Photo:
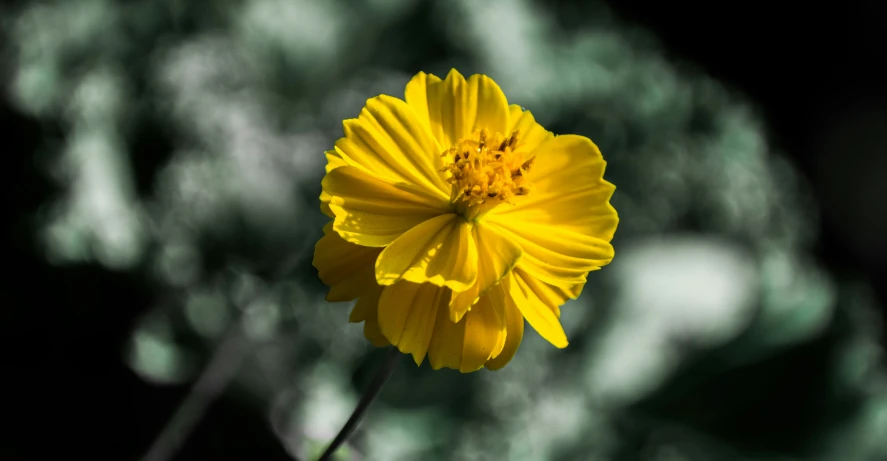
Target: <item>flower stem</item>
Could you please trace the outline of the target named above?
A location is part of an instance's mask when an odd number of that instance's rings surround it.
[[[363,415],[379,393],[384,385],[393,373],[397,360],[401,354],[399,350],[395,347],[390,347],[388,353],[382,366],[377,373],[373,380],[365,391],[352,414],[335,438],[318,460],[319,461],[328,461],[336,451],[352,434]]]

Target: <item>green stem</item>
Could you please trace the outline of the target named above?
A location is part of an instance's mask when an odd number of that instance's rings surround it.
[[[352,434],[363,415],[379,393],[392,374],[397,361],[401,354],[399,350],[395,347],[390,347],[389,351],[382,366],[362,396],[355,409],[348,420],[339,432],[335,438],[318,460],[319,461],[328,461],[336,451]]]

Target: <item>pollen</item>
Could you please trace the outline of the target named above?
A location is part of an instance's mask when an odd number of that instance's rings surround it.
[[[520,132],[516,131],[507,137],[499,133],[491,133],[486,129],[476,130],[471,137],[461,139],[441,156],[451,161],[440,171],[449,173],[447,180],[452,186],[451,202],[463,211],[475,208],[473,215],[477,215],[477,208],[487,209],[503,202],[513,204],[516,197],[529,194],[531,188],[525,176],[532,167],[535,157],[525,160],[521,148]]]

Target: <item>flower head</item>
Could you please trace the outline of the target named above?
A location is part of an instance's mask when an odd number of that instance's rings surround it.
[[[349,320],[364,323],[364,334],[375,346],[393,345],[420,364],[427,355],[433,369],[447,367],[469,372],[485,367],[498,370],[512,359],[522,339],[525,320],[555,347],[564,348],[568,341],[559,320],[561,304],[580,295],[588,273],[608,264],[615,254],[610,243],[618,223],[618,215],[609,202],[615,187],[603,179],[605,163],[597,147],[587,138],[574,135],[555,136],[540,126],[529,112],[508,103],[499,86],[485,75],[474,75],[467,79],[453,69],[444,80],[421,72],[406,85],[405,100],[383,95],[370,99],[357,118],[344,121],[344,135],[327,154],[328,166],[322,183],[321,208],[331,219],[316,247],[314,265],[329,288],[328,301],[357,300]]]

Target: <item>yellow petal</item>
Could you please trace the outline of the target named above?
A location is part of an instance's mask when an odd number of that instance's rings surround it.
[[[491,358],[485,365],[486,369],[495,370],[500,369],[510,362],[517,351],[522,340],[524,329],[524,317],[510,296],[505,292],[504,285],[501,284],[488,291],[488,295],[493,303],[502,306],[502,311],[504,314],[507,333],[502,350]]]
[[[417,365],[421,364],[428,350],[432,336],[439,306],[446,306],[449,301],[449,290],[428,283],[420,284],[405,282],[400,282],[393,285],[384,287],[379,302],[378,318],[380,330],[385,337],[402,352],[412,354]]]
[[[353,323],[364,322],[364,335],[374,346],[381,347],[390,344],[379,330],[377,313],[381,288],[375,281],[374,270],[374,262],[382,249],[363,247],[343,240],[332,228],[332,223],[328,223],[324,228],[324,235],[315,246],[314,266],[318,269],[319,278],[331,288],[326,298],[330,302],[346,301],[358,298],[349,317],[349,321]]]
[[[364,328],[363,330],[365,338],[374,346],[379,347],[384,347],[390,344],[380,330],[378,320],[374,319],[367,319],[364,323]]]
[[[494,224],[478,222],[474,227],[473,232],[477,244],[478,260],[477,281],[467,290],[454,294],[450,307],[450,321],[458,322],[477,300],[489,289],[500,281],[515,266],[522,256],[522,252],[520,247],[501,233]]]
[[[612,244],[601,239],[586,235],[569,228],[553,225],[511,220],[496,220],[503,230],[502,233],[519,245],[523,252],[523,256],[517,266],[543,281],[557,285],[572,285],[584,283],[588,272],[598,269],[611,261],[614,255]]]
[[[460,371],[464,373],[479,370],[491,358],[501,353],[505,342],[507,333],[504,314],[492,304],[489,296],[479,299],[471,315],[466,315],[463,320],[464,326],[464,335],[462,357]]]
[[[349,316],[349,322],[354,323],[359,323],[371,319],[376,319],[378,310],[378,299],[381,293],[383,287],[377,285],[362,293],[357,303],[355,303]],[[374,300],[376,302],[370,302]]]
[[[323,227],[324,236],[316,243],[313,264],[318,270],[319,278],[331,288],[326,298],[330,302],[340,302],[352,300],[371,290],[378,285],[375,280],[374,269],[375,260],[381,252],[380,248],[364,247],[345,241],[333,230],[332,222]]]
[[[444,138],[439,133],[435,133],[430,123],[429,106],[434,108],[435,114],[439,114],[440,100],[440,96],[443,86],[438,84],[442,81],[439,77],[423,72],[419,72],[407,84],[405,90],[405,101],[414,111],[420,121],[429,133],[434,134],[439,143]],[[446,145],[440,145],[445,149],[450,146]],[[440,125],[437,126],[439,132]]]
[[[574,135],[563,135],[550,138],[529,154],[536,157],[532,169],[526,176],[534,188],[530,194],[522,197],[511,207],[496,207],[490,215],[518,215],[524,221],[555,223],[571,227],[610,242],[618,224],[618,215],[609,202],[616,187],[603,178],[606,164],[597,146],[586,137]]]
[[[511,127],[505,132],[509,134],[515,131],[519,131],[520,137],[519,149],[524,152],[531,152],[544,142],[555,136],[552,133],[546,130],[539,124],[535,120],[531,112],[523,109],[518,105],[509,105]]]
[[[494,132],[505,133],[509,124],[509,112],[505,96],[497,84],[487,76],[478,74],[470,76],[467,80],[453,68],[442,82],[437,76],[418,73],[407,86],[405,94],[407,102],[423,121],[423,126],[428,126],[438,141],[440,146],[447,149],[460,139],[469,137],[475,129],[487,128]]]
[[[613,258],[614,252],[610,242],[618,224],[618,215],[608,201],[615,187],[602,179],[605,163],[598,149],[590,140],[581,136],[566,135],[552,138],[538,146],[532,153],[537,157],[533,167],[526,177],[534,187],[530,194],[519,198],[514,206],[499,206],[490,212],[487,219],[500,225],[522,248],[524,256],[518,265],[534,276],[552,284],[565,286],[584,283],[586,273],[608,264]]]
[[[330,218],[335,218],[335,215],[329,207],[329,203],[332,197],[332,196],[324,191],[322,191],[320,196],[321,208],[322,213],[323,213]]]
[[[327,160],[326,171],[327,173],[338,167],[347,165],[347,162],[340,156],[336,150],[331,150],[324,152]]]
[[[556,317],[560,317],[560,306],[570,299],[577,299],[583,288],[585,283],[574,285],[562,286],[549,284],[537,279],[522,269],[515,269],[514,273],[516,277],[520,278],[529,290],[535,302],[541,303],[554,313]]]
[[[478,255],[474,237],[471,231],[472,225],[454,214],[446,214],[431,218],[407,231],[384,249],[376,261],[376,280],[381,285],[391,285],[402,280],[418,283],[429,282],[438,286],[445,286],[455,291],[463,291],[469,288],[475,283],[477,276],[477,261]]]
[[[501,282],[514,303],[527,321],[542,337],[558,348],[565,348],[568,344],[566,335],[555,313],[533,290],[534,278],[517,269]]]
[[[550,284],[537,280],[537,284],[529,284],[541,301],[551,308],[559,319],[560,313],[560,306],[564,304],[567,300],[573,299],[577,299],[581,293],[585,283],[567,286],[560,286]],[[526,280],[530,275],[527,275],[523,278]]]
[[[346,120],[343,124],[345,136],[336,142],[336,151],[347,164],[357,167],[370,174],[394,183],[402,182],[416,185],[428,191],[432,195],[448,199],[450,190],[439,170],[443,167],[440,153],[444,150],[419,119],[415,112],[403,100],[387,95],[382,95],[368,100],[357,119]]]
[[[479,370],[493,356],[500,354],[507,339],[507,332],[504,316],[491,301],[489,296],[483,296],[458,324],[450,321],[445,306],[439,309],[433,335],[428,351],[429,360],[433,369],[448,368],[457,369],[464,373]]]
[[[352,310],[349,321],[353,323],[364,322],[363,332],[365,337],[376,347],[383,347],[389,345],[387,338],[381,332],[379,327],[378,314],[379,302],[382,288],[376,284],[373,289],[361,295]]]
[[[326,171],[327,173],[336,168],[347,165],[347,164],[335,150],[329,150],[325,152],[325,154],[327,160]],[[322,190],[320,199],[321,203],[321,211],[330,218],[335,218],[335,215],[329,207],[329,203],[330,195],[323,191]]]
[[[450,207],[448,202],[426,194],[423,190],[404,184],[393,184],[372,176],[353,166],[341,166],[327,173],[322,182],[323,192],[321,199],[326,200],[335,217],[333,228],[347,241],[361,245],[375,247],[384,246],[392,242],[402,234],[422,222],[449,211]]]

